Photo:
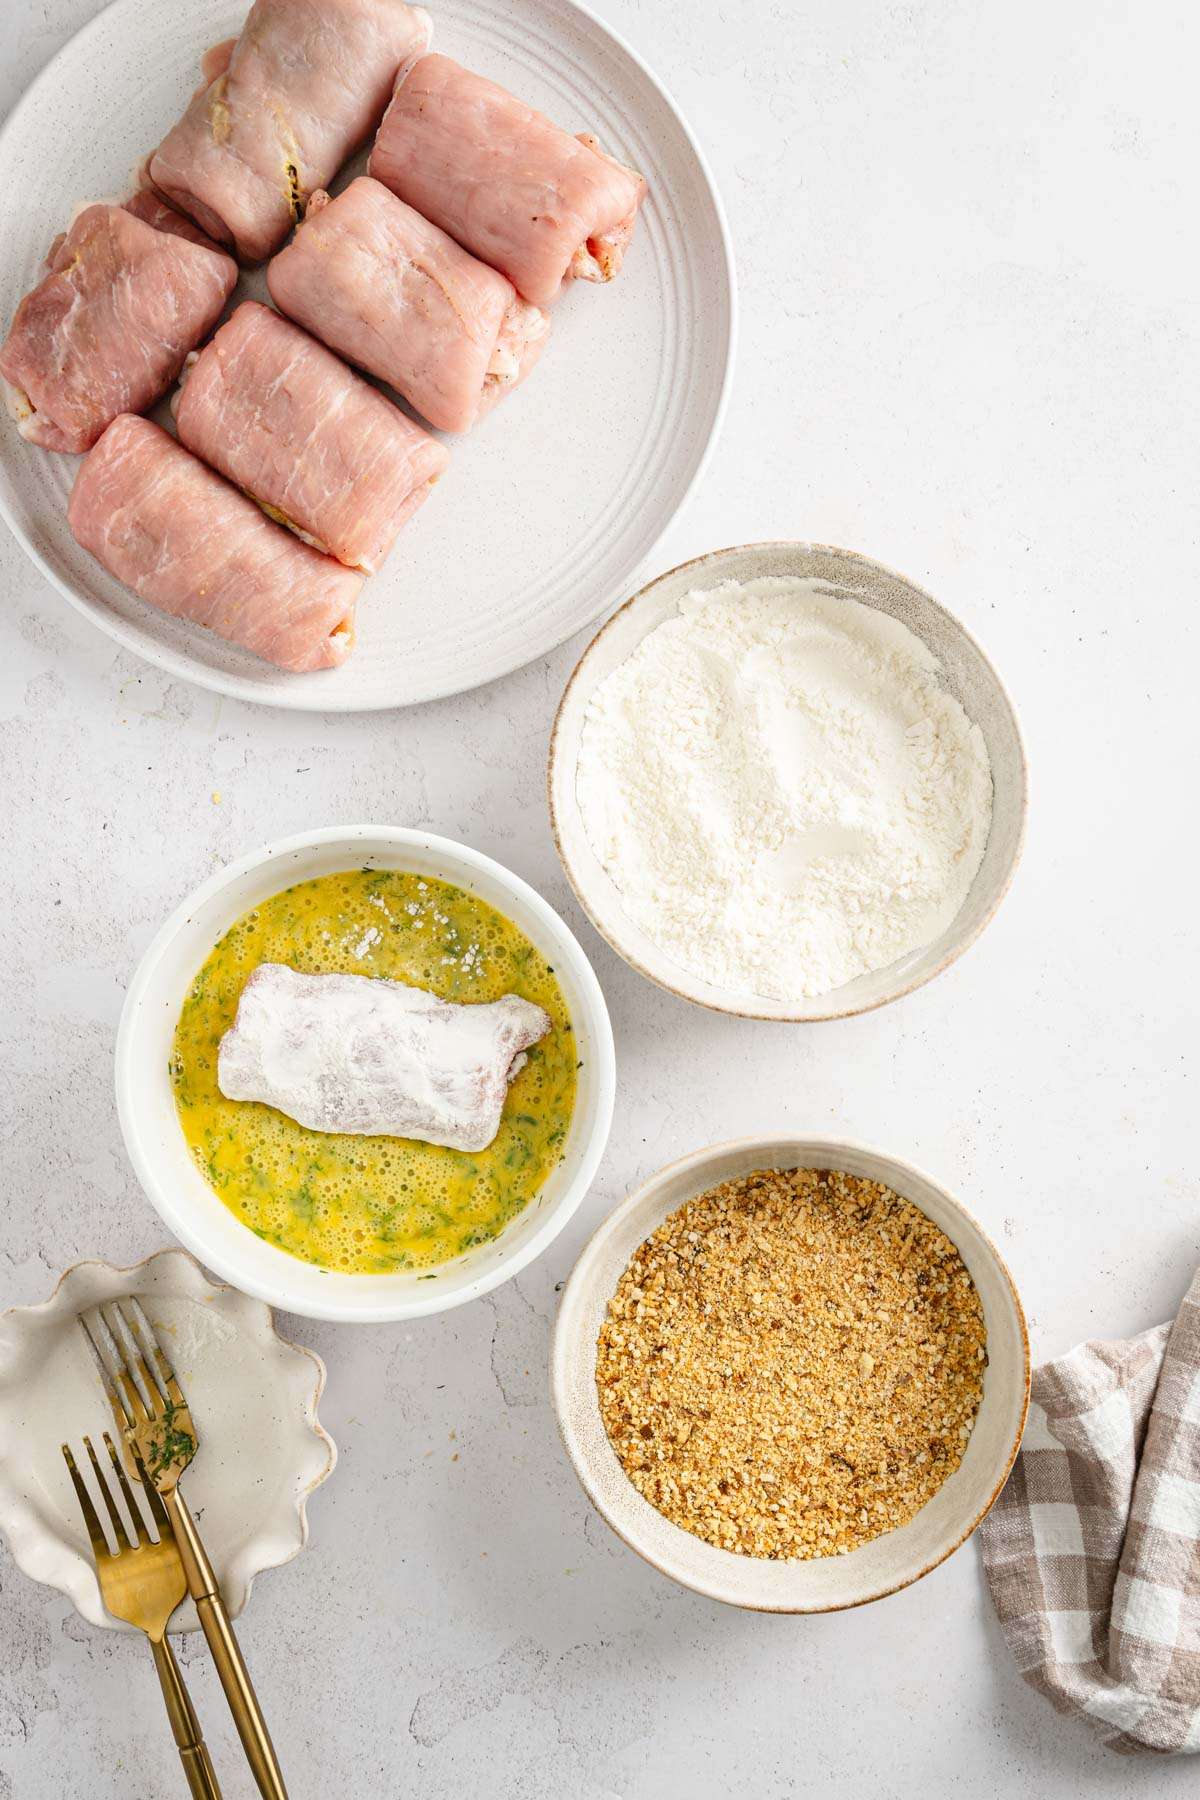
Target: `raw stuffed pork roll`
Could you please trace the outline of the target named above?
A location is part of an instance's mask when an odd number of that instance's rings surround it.
[[[123,204],[123,209],[149,224],[157,230],[163,231],[222,254],[219,247],[188,217],[167,204],[149,188],[142,188]]]
[[[435,426],[453,432],[467,431],[479,416],[525,377],[541,353],[550,324],[547,314],[521,300],[507,279],[466,252],[448,236],[372,179],[360,176],[336,199],[317,193],[295,238],[267,267],[268,288],[280,309],[350,360],[388,382]]]
[[[168,205],[150,189],[141,188],[128,200],[121,203],[122,209],[156,229],[182,238],[222,256],[226,254],[191,220]],[[55,238],[46,257],[45,270],[49,272],[67,235],[64,231]],[[76,216],[85,209],[80,206]]]
[[[0,373],[15,392],[15,408],[23,436],[44,448],[69,454],[87,451],[115,416],[152,406],[176,378],[186,356],[214,326],[237,279],[236,263],[225,254],[155,226],[122,207],[100,204],[86,207],[53,247],[44,279],[21,302],[0,355]]]
[[[149,182],[166,200],[189,214],[214,238],[233,245],[242,261],[260,262],[278,247],[315,189],[326,186],[349,155],[368,138],[381,117],[397,76],[427,49],[433,32],[427,12],[402,0],[255,0],[239,38],[210,51],[202,64],[203,81],[184,114],[151,157]]]
[[[483,260],[504,273],[526,300],[541,307],[552,303],[567,277],[606,282],[618,273],[647,186],[641,176],[603,153],[592,135],[574,137],[496,85],[439,54],[422,57],[400,81],[371,151],[369,173]]]
[[[261,503],[267,510],[342,562],[372,572],[380,567],[401,527],[422,504],[449,461],[448,451],[330,351],[268,307],[249,300],[240,306],[186,369],[175,412],[182,443]]]
[[[286,670],[300,673],[343,663],[353,643],[353,616],[363,577],[303,543],[153,423],[129,414],[115,419],[82,464],[69,501],[68,520],[75,539],[131,590],[162,611],[203,625]]]

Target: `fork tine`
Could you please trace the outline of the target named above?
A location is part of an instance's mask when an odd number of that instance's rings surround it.
[[[130,1518],[135,1539],[139,1547],[147,1545],[151,1540],[142,1513],[136,1502],[112,1439],[107,1431],[103,1434],[103,1441],[108,1451],[114,1473]]]
[[[84,1437],[83,1444],[88,1454],[95,1477],[112,1525],[118,1548],[118,1554],[128,1551],[131,1547],[119,1510],[105,1480],[95,1450],[89,1437]]]
[[[123,1330],[129,1329],[114,1307],[108,1316],[98,1307],[97,1318],[103,1330],[107,1358],[101,1353],[100,1359],[106,1375],[118,1394],[126,1419],[122,1434],[145,1423],[156,1415],[159,1395],[152,1382],[148,1383],[145,1397],[140,1390],[131,1367],[131,1358],[122,1340]],[[149,1410],[148,1401],[155,1409]]]
[[[110,1317],[109,1325],[121,1356],[127,1384],[137,1394],[145,1409],[149,1418],[157,1420],[164,1410],[166,1399],[150,1371],[134,1328],[119,1302],[114,1302],[110,1310],[123,1328],[122,1332],[114,1331]],[[122,1334],[128,1341],[122,1343]]]
[[[80,1475],[70,1446],[64,1443],[61,1447],[81,1509],[94,1556],[97,1560],[112,1554],[89,1493]]]
[[[172,1365],[152,1324],[137,1298],[132,1295],[126,1303],[141,1329],[143,1344],[151,1350],[161,1385],[167,1397],[179,1408],[185,1408],[186,1403]]]
[[[127,1430],[134,1422],[134,1418],[126,1409],[124,1398],[90,1325],[82,1314],[76,1319],[94,1361],[120,1436],[124,1437]],[[107,1327],[101,1315],[98,1316],[107,1334]]]
[[[135,1426],[144,1424],[154,1417],[155,1413],[148,1409],[132,1373],[128,1368],[123,1368],[116,1377],[127,1412],[131,1413]]]

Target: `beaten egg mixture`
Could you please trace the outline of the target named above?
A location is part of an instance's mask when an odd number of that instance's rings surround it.
[[[570,1018],[553,969],[516,925],[477,897],[447,883],[400,871],[363,869],[308,880],[262,902],[221,938],[190,986],[176,1030],[170,1069],[181,1124],[193,1157],[220,1199],[255,1233],[302,1260],[340,1271],[370,1273],[430,1268],[492,1238],[530,1202],[561,1157],[575,1102],[577,1055]],[[217,1045],[234,1020],[243,985],[258,963],[276,961],[307,973],[347,973],[396,979],[458,1003],[490,1002],[512,992],[544,1008],[553,1030],[527,1052],[528,1060],[510,1086],[497,1136],[484,1151],[465,1153],[409,1139],[320,1134],[261,1104],[226,1100],[217,1086]]]

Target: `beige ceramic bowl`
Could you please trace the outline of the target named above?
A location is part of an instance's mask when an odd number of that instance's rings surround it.
[[[587,1495],[618,1536],[666,1576],[711,1598],[754,1610],[803,1613],[845,1609],[884,1597],[924,1576],[963,1543],[990,1510],[1008,1475],[1023,1432],[1029,1393],[1029,1349],[1024,1314],[1010,1276],[993,1245],[963,1208],[927,1176],[885,1154],[859,1145],[827,1140],[783,1137],[746,1139],[704,1149],[664,1169],[617,1207],[585,1247],[563,1292],[552,1349],[552,1391],[564,1444]],[[952,1239],[972,1276],[984,1307],[988,1353],[982,1405],[962,1464],[911,1522],[844,1556],[798,1562],[771,1561],[720,1550],[672,1524],[645,1500],[623,1472],[604,1430],[595,1389],[596,1340],[610,1299],[635,1249],[676,1207],[721,1182],[763,1168],[832,1168],[883,1182],[918,1207]]]
[[[797,1022],[847,1017],[892,1002],[940,973],[979,937],[1010,885],[1022,847],[1027,807],[1027,770],[1019,727],[1010,698],[984,652],[958,621],[927,593],[887,567],[855,552],[783,540],[714,551],[659,576],[624,605],[599,632],[578,663],[561,701],[552,736],[549,772],[549,800],[555,840],[569,880],[597,930],[630,965],[670,992],[713,1009],[742,1016]],[[927,644],[941,664],[943,682],[982,732],[990,757],[994,786],[992,827],[983,861],[959,914],[931,945],[825,995],[782,1001],[714,986],[680,968],[625,914],[619,891],[591,849],[576,796],[576,774],[584,716],[596,687],[627,658],[649,632],[676,613],[679,601],[689,592],[728,580],[746,581],[767,576],[812,577],[827,585],[828,592],[864,603],[897,618]]]

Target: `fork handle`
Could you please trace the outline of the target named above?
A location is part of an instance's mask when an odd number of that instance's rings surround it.
[[[287,1792],[271,1739],[212,1568],[187,1505],[176,1489],[160,1495],[171,1521],[191,1594],[252,1773],[265,1800],[287,1800]]]
[[[197,1718],[172,1649],[165,1638],[161,1641],[151,1641],[152,1650],[172,1730],[193,1800],[221,1800],[221,1792]]]

